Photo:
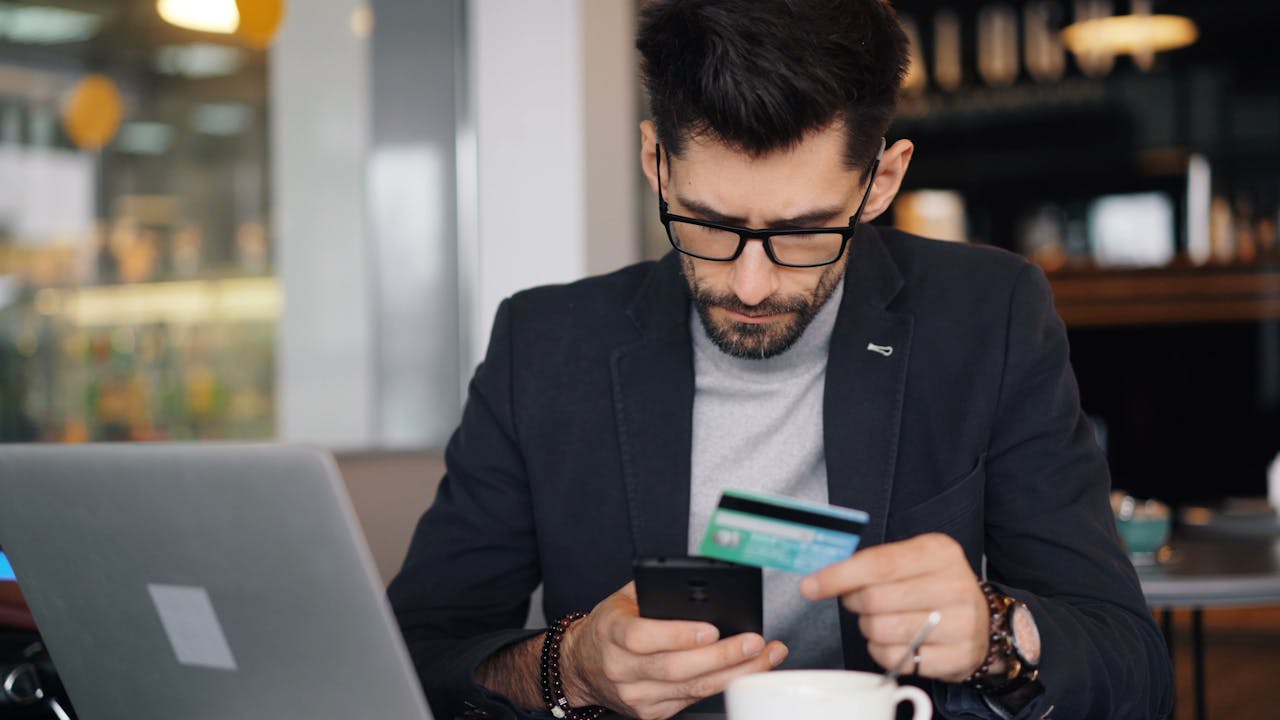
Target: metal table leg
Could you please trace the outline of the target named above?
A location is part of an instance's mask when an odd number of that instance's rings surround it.
[[[1162,632],[1166,645],[1169,656],[1170,665],[1175,682],[1176,689],[1176,674],[1174,645],[1173,608],[1166,607],[1160,610],[1160,623]],[[1176,717],[1176,710],[1177,700],[1175,691],[1174,703],[1170,714],[1170,718]]]
[[[1193,658],[1194,686],[1197,720],[1205,720],[1207,716],[1206,707],[1204,662],[1203,612],[1200,607],[1193,607],[1192,612]]]

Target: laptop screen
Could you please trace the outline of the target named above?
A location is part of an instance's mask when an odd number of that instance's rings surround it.
[[[0,551],[0,581],[12,581],[17,580],[12,567],[3,551]]]

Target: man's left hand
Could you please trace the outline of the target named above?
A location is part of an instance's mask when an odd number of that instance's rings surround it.
[[[909,644],[934,609],[941,613],[940,624],[932,630],[920,651],[919,675],[949,682],[961,682],[981,665],[988,649],[989,613],[984,595],[959,543],[947,535],[934,533],[860,550],[848,559],[824,568],[803,580],[802,591],[811,601],[839,596],[844,607],[859,615],[859,626],[868,643],[869,655],[884,668],[902,662]],[[916,669],[910,657],[897,670],[907,674]]]

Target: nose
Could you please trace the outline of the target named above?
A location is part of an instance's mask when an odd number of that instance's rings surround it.
[[[775,293],[779,288],[778,266],[771,261],[765,251],[763,241],[751,240],[746,245],[739,257],[733,262],[732,275],[730,279],[730,288],[741,302],[748,306],[757,305]]]

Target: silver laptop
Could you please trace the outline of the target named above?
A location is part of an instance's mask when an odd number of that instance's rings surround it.
[[[139,720],[275,718],[427,720],[431,717],[333,459],[321,450],[277,446],[0,446],[0,537],[75,708],[82,720],[133,718]]]

